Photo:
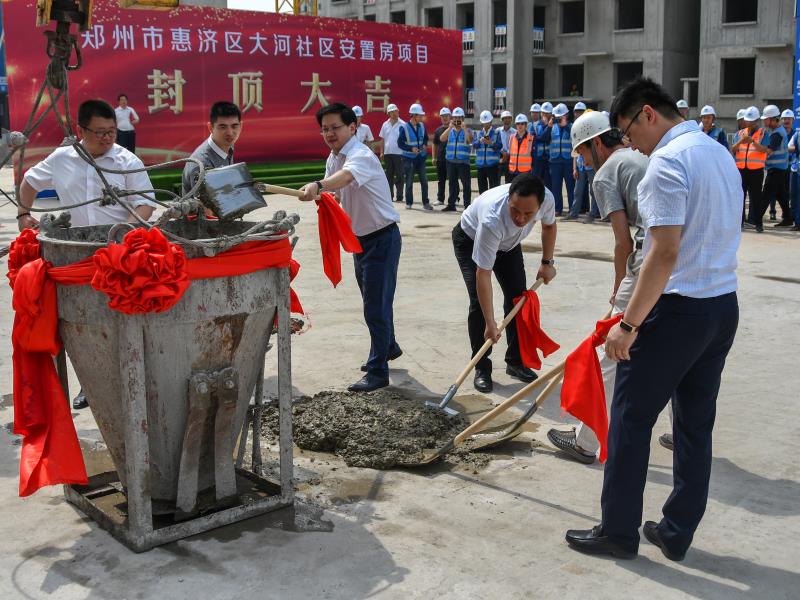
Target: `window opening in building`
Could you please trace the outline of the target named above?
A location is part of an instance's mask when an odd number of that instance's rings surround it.
[[[623,62],[615,64],[615,72],[616,90],[618,91],[624,87],[628,83],[637,77],[643,74],[643,62]]]
[[[429,8],[425,10],[425,24],[429,27],[443,28],[443,8],[439,7],[440,8]]]
[[[571,64],[567,65],[561,65],[561,96],[577,96],[579,97],[583,95],[583,86],[584,68],[583,64]]]
[[[534,68],[533,71],[532,94],[532,99],[541,99],[545,97],[545,69],[541,68]]]
[[[376,16],[373,12],[373,14],[366,14],[364,15],[364,19],[365,21],[374,22],[376,21]]]
[[[390,14],[390,22],[397,24],[406,24],[406,16],[405,11],[392,11]]]
[[[721,93],[727,95],[731,94],[736,95],[753,95],[755,86],[755,65],[756,59],[754,58],[732,58],[722,59],[721,64]]]
[[[640,29],[644,29],[644,0],[617,0],[617,18],[616,29],[621,30]]]
[[[570,1],[561,3],[561,33],[567,34],[574,33],[583,33],[585,29],[585,2],[582,0],[580,1]]]
[[[458,4],[456,17],[457,21],[457,28],[460,29],[474,28],[475,24],[474,15],[474,6],[471,4]]]
[[[723,23],[739,23],[756,22],[758,18],[758,0],[724,0]]]

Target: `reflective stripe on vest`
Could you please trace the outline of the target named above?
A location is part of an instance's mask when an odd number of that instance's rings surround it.
[[[466,131],[464,130],[457,132],[454,128],[450,133],[448,138],[446,152],[446,161],[458,160],[467,161],[469,160],[470,150],[469,146],[466,142]]]
[[[532,140],[531,136],[526,134],[520,143],[518,136],[514,135],[511,139],[509,145],[509,171],[513,173],[524,173],[532,170],[532,157],[531,153],[532,149],[531,144]]]
[[[487,144],[480,142],[476,151],[476,166],[480,167],[493,166],[498,164],[501,157],[499,151],[494,149],[493,145],[497,143],[499,134],[496,130],[492,129],[487,135],[492,139],[492,144]],[[477,133],[479,134],[481,141],[486,134],[484,130],[481,130]]]
[[[766,161],[766,152],[761,152],[757,151],[753,148],[751,143],[739,145],[735,158],[737,168],[741,169],[756,170],[764,168]],[[753,140],[762,145],[765,137],[765,130],[759,127],[752,136]],[[739,130],[738,139],[749,133],[747,129]]]
[[[785,130],[781,124],[779,127],[774,130],[768,130],[767,134],[770,138],[775,133],[781,135],[781,145],[779,150],[773,152],[767,157],[766,164],[766,169],[773,169],[786,170],[789,166],[788,143],[788,137]]]
[[[536,133],[536,140],[535,144],[536,152],[536,158],[539,159],[547,160],[549,156],[549,147],[547,143],[541,140],[546,129],[546,126],[540,121],[537,125],[535,135]]]
[[[420,155],[424,156],[424,126],[420,123],[417,124],[417,129],[415,130],[410,123],[405,123],[404,126],[407,146],[419,148],[419,154],[416,154],[410,151],[402,150],[402,156],[408,158],[415,158]]]
[[[572,150],[570,135],[570,130],[569,126],[562,128],[558,125],[553,125],[551,132],[551,140],[549,150],[551,162],[561,160],[571,162],[572,158],[571,154]]]

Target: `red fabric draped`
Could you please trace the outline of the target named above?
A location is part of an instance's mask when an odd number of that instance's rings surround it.
[[[160,231],[137,229],[125,235],[123,244],[112,244],[97,251],[92,257],[61,267],[53,267],[39,257],[40,250],[35,231],[27,229],[11,245],[8,278],[13,291],[12,304],[16,314],[12,334],[14,382],[14,432],[23,436],[20,466],[20,496],[28,496],[43,486],[64,483],[87,483],[86,471],[70,411],[52,359],[60,350],[56,285],[91,285],[110,296],[109,307],[128,314],[166,311],[178,301],[189,286],[189,280],[240,275],[268,268],[290,268],[290,280],[295,278],[300,265],[291,258],[291,245],[287,239],[271,242],[250,242],[210,258],[187,259],[180,247],[168,243]],[[302,313],[302,307],[296,294],[291,290],[291,311]]]
[[[318,208],[318,225],[320,242],[322,253],[324,272],[335,288],[341,280],[341,267],[340,246],[346,251],[352,253],[361,253],[362,249],[358,240],[352,231],[351,220],[335,199],[334,195],[324,191],[317,202]]]
[[[537,370],[542,368],[542,361],[538,354],[540,350],[543,357],[547,357],[561,347],[555,342],[541,329],[540,320],[540,302],[535,290],[526,290],[520,297],[513,299],[516,305],[523,297],[527,300],[515,318],[521,357],[524,366]]]
[[[604,343],[606,337],[611,328],[623,318],[622,314],[609,319],[598,321],[594,332],[579,345],[566,359],[561,395],[561,407],[593,430],[598,440],[600,447],[599,462],[605,462],[607,456],[608,416],[602,373],[595,348]]]

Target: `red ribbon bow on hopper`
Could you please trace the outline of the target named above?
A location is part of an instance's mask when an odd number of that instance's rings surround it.
[[[340,246],[346,251],[352,253],[361,253],[362,249],[358,240],[352,230],[351,220],[338,203],[333,194],[324,191],[317,202],[318,210],[318,225],[320,242],[322,253],[324,272],[335,288],[341,280],[341,259],[339,250]]]
[[[542,330],[540,323],[540,302],[535,290],[526,290],[521,296],[514,299],[515,304],[525,297],[526,301],[515,319],[521,357],[524,366],[536,370],[541,369],[542,361],[538,353],[540,349],[543,357],[547,357],[561,347]]]
[[[607,459],[608,415],[602,373],[595,348],[603,344],[610,329],[624,317],[620,314],[609,319],[598,321],[594,332],[579,345],[566,359],[561,394],[561,408],[575,417],[592,429],[598,440],[600,447],[599,459],[601,463]]]
[[[287,239],[271,242],[247,242],[214,257],[189,259],[178,245],[169,243],[158,229],[137,229],[126,234],[122,244],[113,244],[97,250],[93,256],[67,266],[53,267],[41,258],[36,231],[26,228],[10,246],[8,279],[13,290],[12,304],[16,314],[12,334],[14,378],[14,432],[23,436],[20,466],[20,496],[28,496],[43,486],[61,483],[87,483],[85,467],[68,405],[51,357],[60,351],[56,282],[65,285],[90,285],[109,296],[109,307],[127,314],[164,312],[176,304],[194,279],[242,275],[268,268],[289,268],[291,280],[297,273],[300,265],[291,258],[291,246]],[[298,296],[291,290],[291,311],[303,313]]]

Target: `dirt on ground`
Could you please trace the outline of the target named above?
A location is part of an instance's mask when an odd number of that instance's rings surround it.
[[[294,443],[299,447],[306,450],[335,453],[349,466],[386,469],[417,463],[422,460],[424,450],[438,449],[469,425],[469,421],[461,415],[450,417],[438,410],[426,406],[423,400],[407,396],[395,390],[381,390],[369,393],[323,391],[311,398],[302,398],[293,404]],[[470,468],[486,467],[490,460],[488,455],[470,452],[467,446],[455,450],[446,457],[447,461]],[[275,436],[278,432],[278,409],[274,406],[265,408],[262,429],[266,436]]]

